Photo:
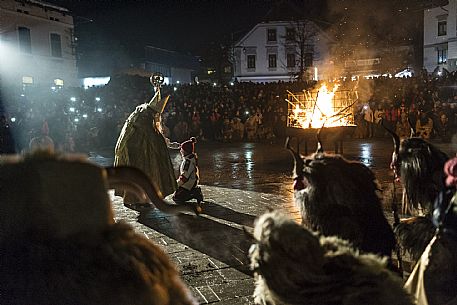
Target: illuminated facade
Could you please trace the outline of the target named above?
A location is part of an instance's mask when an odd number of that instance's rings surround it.
[[[77,72],[75,49],[75,43],[73,18],[67,9],[40,1],[34,0],[1,0],[0,5],[0,72],[2,83],[9,85],[20,85],[79,86]]]
[[[258,24],[235,44],[233,54],[234,78],[239,81],[265,82],[288,81],[296,80],[298,73],[303,73],[303,79],[309,79],[316,80],[325,78],[326,59],[328,56],[328,39],[324,33],[311,21],[294,22],[290,21],[278,21],[274,22],[263,22]]]
[[[449,71],[457,71],[457,0],[449,0],[447,5],[426,9],[424,12],[424,67],[428,72],[432,72],[436,70],[446,69]]]

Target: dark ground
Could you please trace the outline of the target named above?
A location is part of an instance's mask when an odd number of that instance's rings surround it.
[[[124,207],[120,197],[113,197],[116,219],[128,222],[139,232],[163,247],[180,269],[184,279],[202,304],[214,303],[221,304],[252,304],[253,281],[246,256],[251,242],[243,231],[243,226],[252,228],[254,219],[269,208],[280,209],[299,221],[300,217],[292,201],[292,158],[282,143],[274,144],[252,143],[199,143],[195,146],[198,154],[202,189],[205,199],[204,214],[198,217],[189,215],[171,216],[149,208],[134,210]],[[392,176],[389,167],[392,150],[392,140],[387,139],[351,140],[345,141],[344,156],[348,159],[361,161],[373,170],[380,184],[381,192],[386,208],[386,217],[392,219],[388,206],[392,199]],[[112,151],[97,153],[92,153],[90,159],[104,166],[112,163]],[[457,144],[436,144],[440,148],[451,156],[457,151]],[[180,157],[177,151],[171,153],[176,170],[179,168]]]

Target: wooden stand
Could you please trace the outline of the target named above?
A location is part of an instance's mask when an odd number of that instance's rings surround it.
[[[337,127],[324,127],[321,132],[320,136],[325,151],[326,144],[332,143],[334,147],[335,154],[343,154],[343,145],[344,139],[352,135],[356,127],[357,126],[341,126]],[[306,129],[290,127],[286,127],[286,135],[291,139],[291,146],[295,137],[296,145],[296,151],[300,153],[300,145],[303,144],[304,146],[304,154],[307,155],[308,153],[308,144],[312,142],[315,143],[317,148],[317,134],[320,128],[310,128]]]

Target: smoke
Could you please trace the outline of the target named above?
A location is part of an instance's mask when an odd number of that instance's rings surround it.
[[[334,61],[335,73],[342,75],[342,71],[349,72],[348,76],[357,71],[374,69],[382,73],[389,72],[393,73],[397,69],[404,66],[406,62],[412,61],[412,49],[407,47],[400,51],[397,47],[401,45],[412,45],[412,37],[414,33],[414,28],[418,26],[418,12],[413,12],[405,5],[404,7],[392,0],[386,1],[364,1],[354,0],[350,1],[340,0],[328,0],[328,19],[332,21],[332,25],[325,31],[335,40],[330,52]],[[367,60],[381,58],[380,62]],[[353,61],[366,59],[364,63]]]

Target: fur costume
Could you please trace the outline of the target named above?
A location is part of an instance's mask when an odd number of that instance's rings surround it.
[[[164,197],[174,193],[177,188],[176,179],[173,166],[170,157],[166,140],[157,125],[160,125],[160,114],[168,98],[161,99],[159,88],[150,102],[137,106],[134,112],[130,114],[122,129],[115,148],[115,155],[114,166],[132,166],[138,168],[148,175],[151,180]],[[124,202],[132,205],[132,199],[125,195]],[[158,107],[159,102],[162,106]]]
[[[97,232],[82,232],[62,238],[34,235],[27,238],[5,240],[1,242],[0,277],[2,284],[0,288],[0,304],[9,305],[29,305],[69,304],[88,305],[108,304],[127,305],[137,304],[146,305],[159,305],[166,304],[173,305],[196,304],[188,290],[182,282],[175,267],[163,250],[135,232],[127,224],[113,224]]]
[[[303,223],[312,230],[317,231],[326,236],[337,236],[350,242],[355,247],[364,252],[368,252],[390,257],[395,245],[394,234],[383,213],[380,200],[377,194],[377,186],[373,172],[360,162],[351,162],[338,155],[326,154],[319,148],[316,153],[304,158],[292,150],[295,160],[295,170],[294,199],[301,212]]]
[[[94,305],[99,304],[140,305],[172,305],[197,304],[181,280],[175,266],[163,251],[144,237],[135,233],[131,227],[125,224],[115,224],[107,189],[112,180],[120,187],[126,172],[121,167],[107,170],[86,162],[79,157],[66,158],[53,155],[47,152],[39,152],[23,159],[18,157],[2,158],[0,166],[0,250],[0,305],[47,305],[51,304]],[[139,189],[137,196],[141,199],[150,192],[135,176],[135,169],[125,182],[130,187]]]
[[[445,185],[449,188],[440,193],[435,201],[432,220],[437,229],[435,235],[423,253],[406,283],[405,287],[409,292],[415,296],[418,305],[446,305],[457,304],[457,196],[455,192],[457,184],[457,158],[449,160],[445,165],[444,171],[447,176]]]
[[[451,210],[453,214],[454,220],[451,228],[447,229],[446,226],[435,235],[423,253],[406,283],[405,288],[416,297],[418,305],[452,305],[457,304],[457,224],[457,213],[456,200],[454,197]]]
[[[381,258],[372,254],[360,254],[351,248],[347,242],[335,237],[320,237],[275,210],[265,214],[258,218],[255,224],[254,233],[255,244],[251,246],[250,253],[251,267],[255,273],[256,286],[254,296],[256,304],[317,305],[412,305],[410,297],[402,288],[401,279],[386,268],[386,258]]]
[[[444,189],[444,177],[443,168],[445,163],[448,159],[447,155],[431,144],[421,138],[413,137],[403,140],[401,143],[397,135],[389,131],[392,135],[394,139],[394,150],[391,167],[394,170],[395,178],[400,180],[404,190],[403,195],[402,209],[404,214],[414,215],[414,217],[402,220],[395,228],[395,232],[402,248],[410,254],[414,261],[418,259],[433,236],[435,229],[431,221],[431,212],[433,209],[433,203],[439,192]]]

